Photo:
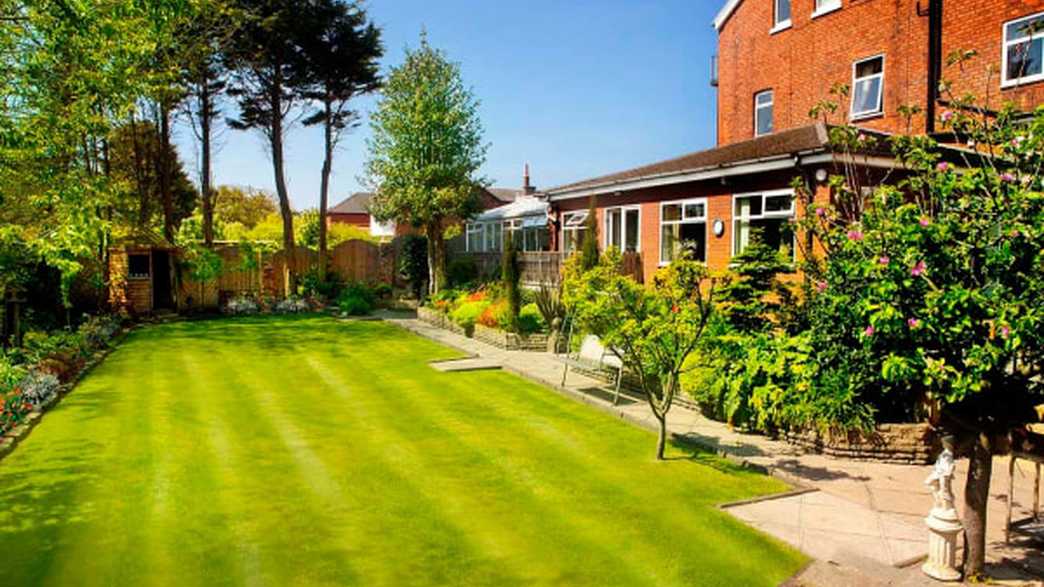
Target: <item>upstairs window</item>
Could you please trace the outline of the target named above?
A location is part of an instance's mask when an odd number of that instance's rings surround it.
[[[793,192],[788,190],[759,194],[739,195],[734,198],[734,230],[733,255],[739,254],[756,238],[770,247],[792,256],[794,251],[794,232],[791,225],[794,215]]]
[[[1002,85],[1007,86],[1044,79],[1044,13],[1039,13],[1006,24],[1004,28],[1003,80]]]
[[[841,8],[841,0],[815,0],[815,9],[812,15],[813,18],[832,12]]]
[[[851,108],[851,119],[857,119],[877,115],[883,112],[884,55],[871,58],[856,62],[853,67],[853,78]]]
[[[785,29],[791,26],[791,0],[774,0],[775,6],[773,32]]]
[[[760,92],[755,95],[754,114],[754,124],[755,136],[760,136],[770,134],[773,130],[773,92],[770,90]]]

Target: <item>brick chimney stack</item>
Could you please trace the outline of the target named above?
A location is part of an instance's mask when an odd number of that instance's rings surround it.
[[[524,168],[523,185],[522,189],[523,195],[530,195],[536,192],[536,187],[530,184],[530,179],[529,164],[525,162]]]

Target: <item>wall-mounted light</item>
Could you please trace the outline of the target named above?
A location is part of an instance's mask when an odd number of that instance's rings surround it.
[[[724,221],[720,219],[715,219],[712,225],[713,234],[717,237],[722,237],[725,231],[725,225]]]
[[[828,179],[828,174],[826,169],[820,168],[815,173],[815,178],[819,183],[823,183]]]

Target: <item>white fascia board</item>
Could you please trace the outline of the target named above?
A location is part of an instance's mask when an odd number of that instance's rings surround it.
[[[713,21],[713,25],[716,30],[720,32],[725,23],[742,1],[743,0],[728,0],[721,10],[719,12]]]
[[[796,155],[789,154],[780,156],[750,161],[727,166],[719,166],[682,172],[648,176],[629,180],[620,180],[590,187],[564,190],[557,193],[549,192],[550,201],[557,201],[603,194],[698,181],[740,175],[753,174],[788,169],[796,167],[798,159]]]

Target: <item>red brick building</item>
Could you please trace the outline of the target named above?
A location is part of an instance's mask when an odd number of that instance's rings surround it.
[[[590,197],[595,197],[602,244],[640,253],[646,276],[673,258],[683,246],[692,249],[713,268],[724,268],[758,228],[769,243],[795,251],[798,238],[785,228],[797,211],[789,185],[797,177],[824,200],[830,196],[822,182],[847,156],[830,150],[826,125],[810,120],[809,111],[822,100],[839,102],[830,124],[852,123],[872,133],[936,133],[938,116],[948,107],[947,94],[937,92],[940,80],[952,81],[953,94],[975,93],[995,109],[1008,100],[1027,112],[1044,100],[1044,0],[726,0],[713,23],[719,35],[716,84],[718,88],[717,148],[546,190],[557,219],[554,228],[559,249],[569,253],[579,240]],[[976,50],[979,56],[961,67],[946,67],[947,55],[959,49]],[[877,155],[858,162],[869,171],[895,167],[890,157]],[[831,96],[831,88],[840,83],[849,86],[848,98]],[[900,112],[900,106],[916,106],[919,112],[908,121]],[[992,78],[986,73],[991,65],[996,71]]]

